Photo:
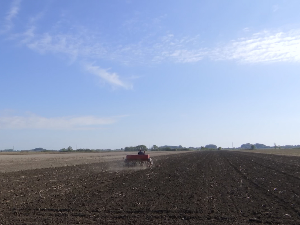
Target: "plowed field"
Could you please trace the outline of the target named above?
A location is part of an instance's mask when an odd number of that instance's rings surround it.
[[[278,224],[300,224],[300,158],[283,156],[221,151],[205,151],[173,155],[154,158],[154,167],[148,168],[123,169],[120,161],[107,163],[103,162],[90,164],[2,173],[0,175],[1,188],[0,193],[0,224],[253,224],[257,223]]]

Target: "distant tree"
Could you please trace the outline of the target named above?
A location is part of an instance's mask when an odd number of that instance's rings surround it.
[[[135,151],[135,147],[125,147],[124,151]]]
[[[66,152],[73,151],[73,149],[70,145],[67,149],[65,148],[60,149],[61,152]]]
[[[176,151],[176,149],[172,149],[169,147],[160,147],[159,150],[162,151]]]
[[[135,147],[126,147],[125,146],[124,151],[140,151],[138,150],[147,151],[148,150],[146,146],[144,145],[139,145]]]
[[[148,150],[146,146],[144,145],[140,145],[136,146],[137,151],[138,150],[147,151]]]
[[[222,150],[222,148],[220,147],[218,147],[218,150]]]
[[[251,150],[253,150],[257,147],[256,146],[252,144],[251,146]]]
[[[158,146],[157,145],[153,145],[151,149],[153,151],[157,151],[158,150]]]

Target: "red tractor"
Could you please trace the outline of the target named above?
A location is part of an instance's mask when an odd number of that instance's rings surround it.
[[[149,166],[149,167],[153,165],[153,161],[150,157],[150,155],[146,154],[139,154],[137,155],[127,155],[124,162],[125,164],[125,166],[139,166],[137,165],[144,166]]]

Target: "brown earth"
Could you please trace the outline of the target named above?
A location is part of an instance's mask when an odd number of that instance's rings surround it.
[[[90,164],[2,173],[0,175],[1,188],[0,193],[0,224],[253,224],[257,223],[276,224],[300,224],[300,158],[274,155],[257,154],[242,152],[214,151],[204,151],[155,157],[153,168],[140,169],[122,168],[122,160],[111,162],[102,162]]]
[[[245,151],[255,153],[272,154],[281,155],[296,156],[300,156],[300,149],[298,148],[296,149],[263,149],[247,150],[239,150],[241,151]]]
[[[85,153],[81,152],[61,153],[55,153],[51,152],[47,153],[43,152],[0,152],[0,172],[8,172],[24,170],[32,169],[47,168],[56,167],[71,166],[83,164],[87,164],[112,161],[121,160],[128,154],[136,154],[136,152],[112,151],[107,152],[103,152]],[[187,153],[187,151],[153,151],[149,152],[151,156],[155,156],[168,155],[174,154]]]

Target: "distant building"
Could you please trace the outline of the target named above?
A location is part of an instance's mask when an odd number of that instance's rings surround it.
[[[209,144],[205,146],[205,148],[212,149],[217,149],[217,146],[213,144]]]
[[[248,143],[244,144],[241,145],[241,149],[251,149],[252,144]]]
[[[32,149],[32,151],[46,151],[46,149],[42,148],[34,148],[36,149]]]
[[[263,144],[256,143],[255,145],[254,143],[255,148],[258,149],[263,149],[270,148],[270,146],[267,146]]]

